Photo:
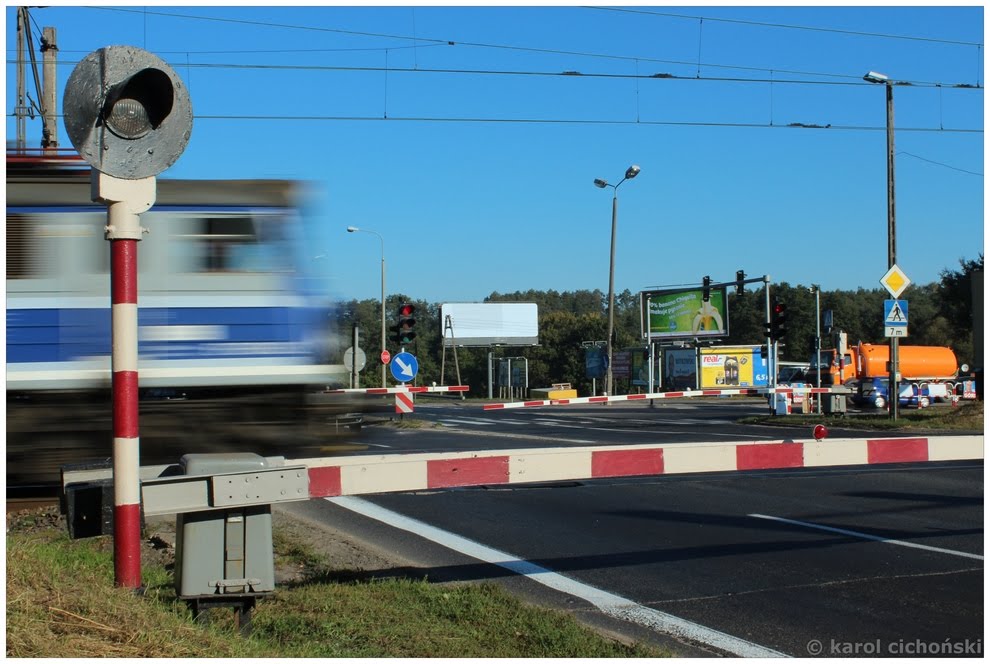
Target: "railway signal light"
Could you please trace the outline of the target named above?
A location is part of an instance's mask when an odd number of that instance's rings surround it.
[[[744,292],[745,288],[744,281],[746,278],[746,273],[742,270],[738,270],[736,274],[736,295],[742,296]]]
[[[786,304],[778,302],[774,302],[773,306],[771,328],[771,338],[775,341],[780,341],[786,336],[787,310]]]
[[[416,335],[414,328],[416,322],[415,315],[415,305],[408,303],[403,303],[399,306],[397,323],[395,327],[396,331],[396,340],[401,346],[410,343],[415,339]]]
[[[703,277],[702,285],[703,283],[703,301],[707,303],[710,299],[710,294],[711,280],[710,276],[707,275]]]
[[[68,79],[63,100],[66,131],[74,147],[93,168],[107,175],[127,180],[138,180],[158,175],[174,163],[185,149],[191,135],[192,111],[188,91],[174,70],[160,58],[144,50],[129,46],[109,46],[93,52],[79,62]]]

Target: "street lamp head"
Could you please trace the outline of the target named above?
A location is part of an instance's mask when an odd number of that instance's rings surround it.
[[[361,230],[357,227],[353,226],[348,226],[346,230],[350,233],[355,232]]]
[[[600,188],[604,188],[609,185],[608,184],[605,180],[599,179],[595,179],[594,182],[595,186],[599,187]]]
[[[886,75],[874,71],[870,71],[863,76],[863,80],[873,83],[888,83],[890,78]]]
[[[641,170],[639,166],[634,164],[630,166],[627,170],[625,174],[625,179],[631,179],[635,177],[639,174]]]

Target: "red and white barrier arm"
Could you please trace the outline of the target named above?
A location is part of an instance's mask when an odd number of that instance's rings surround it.
[[[420,393],[431,392],[435,393],[444,392],[466,392],[471,388],[465,385],[455,386],[422,386],[416,387],[399,385],[399,386],[384,388],[352,388],[325,390],[324,393],[335,394],[362,394],[377,395],[403,393]]]
[[[901,438],[685,443],[654,445],[600,446],[417,454],[359,456],[319,459],[286,460],[286,464],[305,465],[308,469],[310,498],[498,484],[514,484],[587,479],[696,473],[974,459],[983,459],[983,436],[926,437]]]
[[[327,497],[491,485],[505,485],[604,478],[897,463],[984,459],[984,437],[980,435],[932,437],[683,443],[514,449],[457,452],[362,455],[288,460],[273,456],[271,468],[210,476],[185,476],[164,472],[141,481],[145,516],[314,499]],[[66,484],[94,480],[93,471],[74,471],[63,474]],[[229,492],[230,485],[249,489]],[[104,479],[110,471],[99,471]]]
[[[762,388],[744,388],[710,389],[609,396],[582,397],[569,399],[555,399],[502,403],[498,404],[485,404],[482,410],[494,410],[510,408],[536,407],[547,406],[648,400],[716,396],[746,395],[750,396],[775,393],[783,393],[787,394],[796,393],[830,393],[830,388],[794,387]]]

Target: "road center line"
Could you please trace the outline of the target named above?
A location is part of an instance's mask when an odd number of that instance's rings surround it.
[[[678,617],[643,606],[630,600],[572,579],[527,561],[390,510],[353,495],[324,499],[341,507],[424,538],[457,552],[525,576],[552,589],[572,595],[590,603],[609,616],[642,625],[657,631],[693,640],[742,657],[787,657],[785,654]]]
[[[759,514],[749,514],[750,517],[768,520],[841,534],[868,540],[941,553],[979,560],[984,560],[984,556],[976,554],[920,544],[862,533],[818,524]]]

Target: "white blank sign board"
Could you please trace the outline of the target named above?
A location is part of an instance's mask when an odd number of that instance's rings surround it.
[[[538,344],[538,309],[536,303],[442,303],[441,308],[441,324],[445,346],[489,346],[494,345],[525,346]],[[446,327],[449,319],[450,327]]]

